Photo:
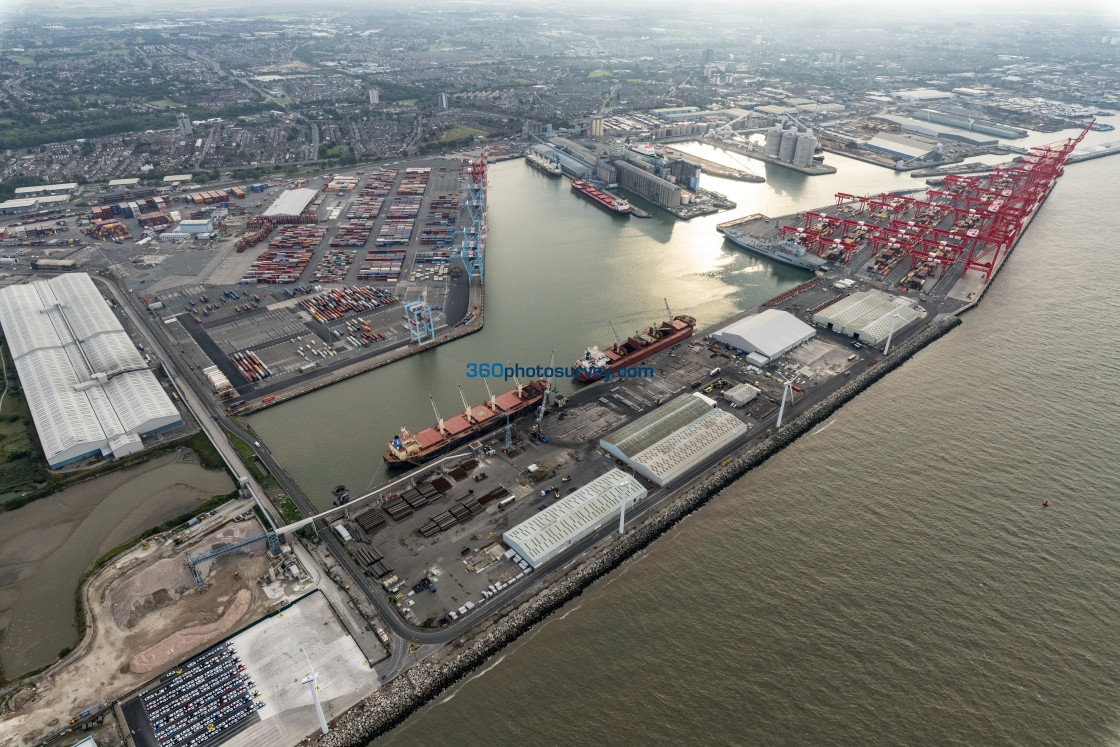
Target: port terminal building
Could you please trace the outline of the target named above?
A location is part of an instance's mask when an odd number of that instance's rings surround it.
[[[74,273],[47,280],[0,289],[0,321],[48,463],[53,470],[93,456],[120,457],[142,450],[144,436],[182,424],[180,414],[87,274]]]
[[[813,322],[818,326],[835,331],[871,345],[876,345],[885,341],[891,330],[892,322],[896,333],[916,323],[923,315],[905,298],[896,298],[880,291],[871,290],[854,293],[822,310],[813,316]],[[892,319],[897,312],[898,320]]]
[[[748,361],[755,365],[766,365],[814,337],[816,333],[814,328],[787,312],[775,309],[768,309],[759,314],[748,316],[714,332],[711,337],[721,344],[741,352],[746,355]]]
[[[655,409],[600,440],[601,448],[659,486],[665,486],[747,432],[747,427],[737,418],[729,413],[715,408],[715,401],[699,393],[682,395]]]
[[[615,467],[524,522],[515,526],[502,535],[503,541],[535,569],[555,557],[617,516],[624,500],[629,508],[647,498],[648,492],[638,480]]]

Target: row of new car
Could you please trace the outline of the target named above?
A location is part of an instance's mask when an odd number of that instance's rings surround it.
[[[160,746],[199,747],[216,738],[228,735],[228,730],[240,724],[265,703],[256,700],[260,695],[231,643],[225,643],[192,659],[163,676],[159,685],[141,696],[141,701]]]

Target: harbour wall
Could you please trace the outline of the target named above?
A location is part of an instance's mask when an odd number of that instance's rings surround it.
[[[516,608],[473,632],[473,639],[444,663],[421,662],[336,719],[330,732],[317,743],[331,747],[365,746],[372,738],[384,734],[580,594],[595,581],[615,570],[721,491],[836,412],[843,405],[924,348],[962,323],[957,316],[943,315],[894,348],[890,355],[796,418],[767,440],[746,448],[726,465],[710,472],[653,515],[645,519],[620,540],[609,545]]]

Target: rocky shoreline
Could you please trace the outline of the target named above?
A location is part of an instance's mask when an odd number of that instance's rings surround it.
[[[370,740],[385,733],[575,597],[601,577],[613,571],[732,483],[776,454],[913,355],[961,323],[957,316],[943,316],[892,349],[892,353],[761,443],[752,446],[725,466],[712,472],[632,530],[621,540],[613,543],[504,616],[475,632],[472,641],[441,665],[423,661],[338,718],[329,734],[321,738],[318,744],[338,747],[366,745]]]

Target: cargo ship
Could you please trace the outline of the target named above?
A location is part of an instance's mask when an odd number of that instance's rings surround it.
[[[507,414],[511,420],[532,412],[541,401],[549,385],[544,379],[527,383],[496,397],[492,396],[486,403],[467,409],[451,418],[445,420],[436,413],[437,424],[414,434],[403,428],[393,439],[383,457],[390,470],[417,467],[435,458],[444,455],[505,425]]]
[[[791,236],[781,240],[765,239],[753,236],[737,229],[728,227],[722,231],[726,239],[759,255],[790,265],[811,271],[815,271],[825,265],[826,261],[807,250],[797,242],[795,237]]]
[[[602,350],[597,347],[589,347],[582,358],[576,361],[574,365],[576,380],[586,384],[604,378],[608,369],[613,374],[620,368],[634,365],[656,353],[686,340],[693,334],[696,321],[692,316],[678,315],[665,322],[638,333],[622,342],[618,342],[612,347]]]
[[[551,177],[560,177],[562,173],[562,169],[558,163],[547,158],[536,151],[529,151],[526,155],[525,159],[528,164],[535,169]]]
[[[571,179],[571,189],[601,207],[617,215],[625,217],[630,216],[631,206],[627,201],[599,189],[587,182],[576,179]]]

